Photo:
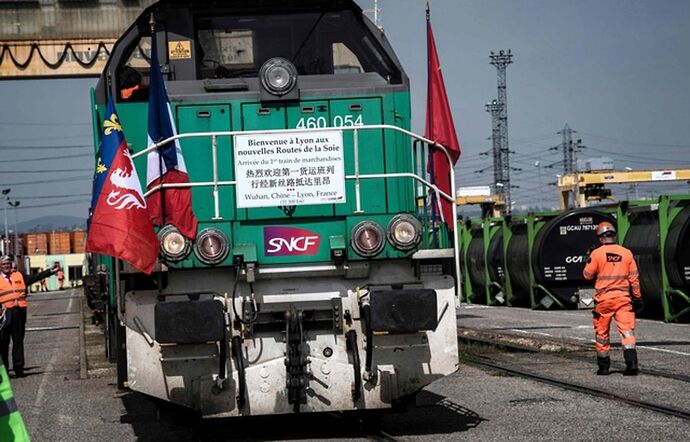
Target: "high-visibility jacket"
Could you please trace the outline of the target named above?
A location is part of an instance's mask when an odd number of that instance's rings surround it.
[[[9,281],[4,275],[0,274],[0,304],[1,304],[8,308],[20,307],[25,308],[27,307],[26,298],[26,285],[22,273],[15,271],[10,274]]]
[[[131,87],[121,89],[121,94],[123,99],[127,100],[130,99],[135,91],[140,89],[141,86],[137,84]]]
[[[8,374],[1,360],[0,362],[0,441],[7,442],[29,442],[30,438],[27,431],[23,420],[15,401]]]
[[[620,296],[627,296],[631,295],[638,300],[641,295],[639,281],[638,267],[630,250],[617,244],[604,244],[596,249],[591,253],[583,272],[584,278],[588,280],[596,279],[594,300],[598,302]]]

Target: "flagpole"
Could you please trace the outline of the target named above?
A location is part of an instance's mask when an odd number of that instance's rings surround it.
[[[157,149],[158,151],[159,175],[161,214],[161,226],[166,225],[165,195],[165,189],[163,186],[164,182],[163,173],[163,151],[164,145],[159,145]],[[155,60],[159,65],[159,60],[157,50],[157,41],[155,31],[155,17],[153,11],[150,15],[149,23],[151,32],[151,53],[156,55]],[[152,55],[151,59],[151,63],[155,62]],[[157,143],[162,140],[151,140]],[[162,76],[162,71],[161,74],[161,81],[163,81]],[[149,110],[150,112],[150,105]]]
[[[442,207],[438,207],[442,220],[442,225],[446,224],[449,228],[452,222],[453,229],[448,229],[449,234],[452,234],[452,242],[454,251],[454,255],[456,278],[456,308],[462,307],[462,281],[459,262],[460,255],[459,242],[456,217],[457,215],[457,203],[455,197],[455,187],[454,162],[445,146],[440,149],[434,146],[438,145],[437,140],[431,137],[433,145],[427,145],[430,151],[429,157],[431,161],[430,167],[432,184],[436,185],[434,178],[435,173],[434,168],[434,155],[438,149],[449,163],[450,167],[449,173],[450,189],[452,213],[451,219],[444,219]],[[429,61],[431,50],[431,39],[430,9],[429,0],[426,0],[427,41],[427,56],[428,60],[427,73],[428,77],[427,82],[427,133],[433,136],[433,108],[434,98],[433,94],[429,94],[432,84],[432,67]],[[440,206],[440,197],[432,193],[432,223],[436,225],[436,208],[433,199],[438,198]],[[433,228],[433,240],[435,246],[438,242],[438,232]],[[440,65],[433,67],[440,69]],[[442,101],[447,100],[447,98],[439,100]],[[453,127],[453,139],[455,137]]]
[[[428,95],[431,88],[431,66],[429,62],[429,54],[430,50],[429,45],[429,34],[430,8],[429,1],[427,1],[426,6],[425,13],[427,25],[427,109],[427,133],[431,135],[433,126],[433,113],[428,110],[433,106],[430,106],[430,101],[434,98]],[[437,199],[436,194],[432,192],[431,199],[432,242],[432,246],[436,249],[439,245],[439,235],[436,227],[437,221],[437,213],[436,205],[441,203]],[[433,151],[433,146],[427,145],[430,176],[430,181],[435,185],[434,149]]]

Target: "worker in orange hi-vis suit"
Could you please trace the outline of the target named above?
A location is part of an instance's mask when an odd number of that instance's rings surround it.
[[[593,323],[596,335],[595,345],[598,365],[597,375],[608,375],[610,366],[610,343],[609,338],[611,320],[615,319],[617,328],[622,337],[621,343],[624,350],[624,358],[627,365],[623,375],[638,375],[638,362],[636,349],[635,326],[635,313],[643,309],[639,282],[638,267],[630,250],[617,244],[616,231],[610,222],[602,222],[597,227],[596,232],[601,246],[592,251],[583,272],[584,278],[588,280],[595,279],[595,306],[593,312]]]
[[[64,271],[60,268],[57,273],[58,286],[59,290],[63,290],[64,286]]]

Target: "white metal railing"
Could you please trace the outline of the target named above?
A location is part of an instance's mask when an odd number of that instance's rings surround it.
[[[164,188],[213,187],[214,209],[214,219],[221,219],[218,187],[236,185],[237,181],[219,181],[217,154],[219,137],[233,137],[237,135],[247,135],[301,133],[309,133],[331,131],[353,132],[354,165],[354,175],[345,175],[345,180],[354,180],[355,186],[355,213],[363,213],[361,206],[360,180],[365,179],[390,178],[410,178],[430,189],[439,197],[449,201],[452,205],[453,220],[447,220],[456,224],[455,215],[457,211],[455,192],[455,180],[453,170],[453,163],[449,152],[444,146],[414,133],[396,126],[383,124],[379,125],[353,126],[349,127],[333,127],[302,129],[286,129],[239,131],[196,132],[179,134],[150,145],[144,150],[132,154],[133,159],[147,154],[173,141],[190,138],[211,138],[213,181],[185,183],[165,183],[154,186],[145,193],[146,197]],[[359,174],[359,132],[368,130],[392,130],[436,148],[443,152],[450,166],[450,186],[452,195],[445,193],[434,184],[414,173],[393,173]],[[456,273],[456,294],[459,301],[461,287],[459,249],[457,230],[457,226],[453,225],[453,237],[454,257]]]

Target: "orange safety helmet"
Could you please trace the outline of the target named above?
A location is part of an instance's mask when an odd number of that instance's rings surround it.
[[[597,236],[601,236],[605,234],[606,233],[611,233],[616,234],[616,230],[614,226],[609,222],[604,221],[604,222],[599,223],[596,229],[596,232]]]

